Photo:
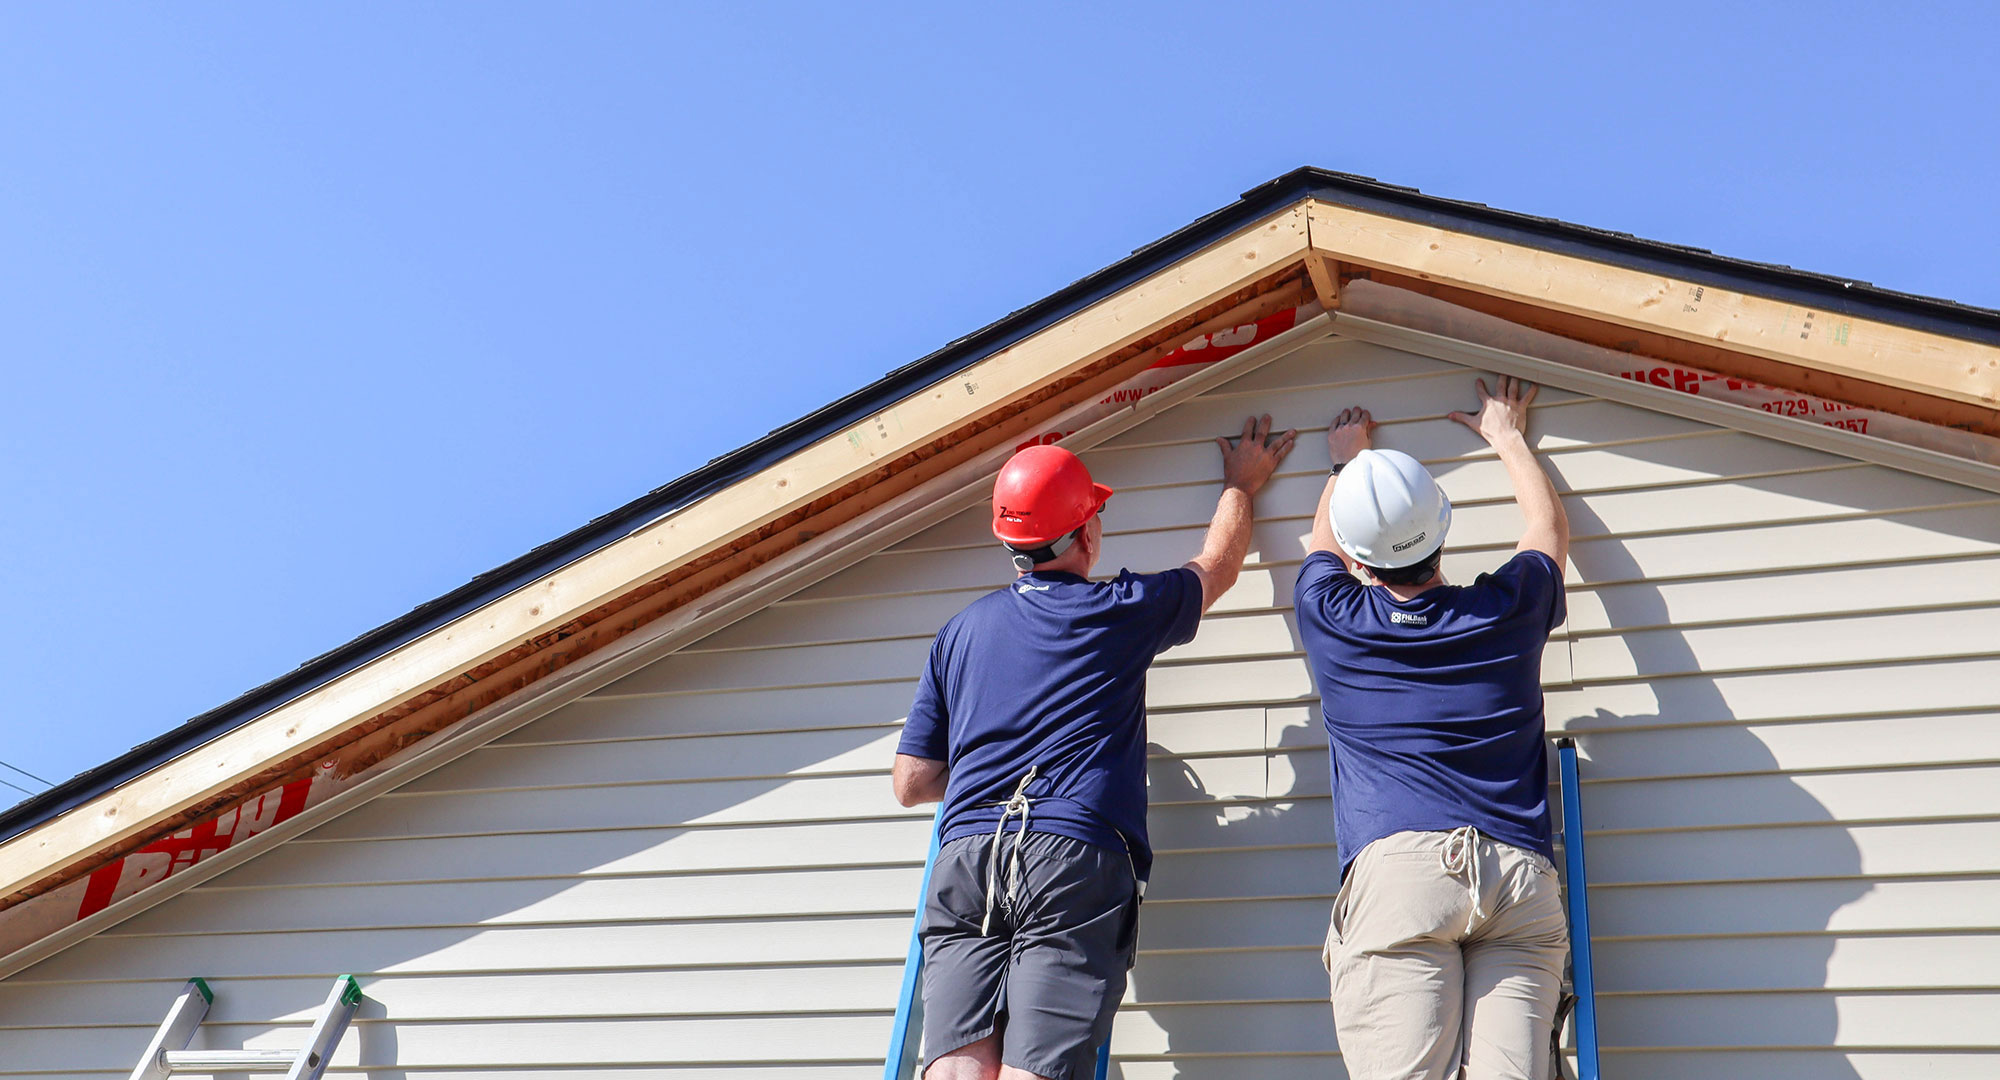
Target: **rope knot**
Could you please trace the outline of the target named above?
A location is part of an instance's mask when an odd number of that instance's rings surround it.
[[[1466,877],[1472,904],[1472,911],[1468,918],[1466,933],[1472,933],[1477,919],[1485,917],[1480,896],[1478,844],[1481,836],[1474,826],[1463,826],[1448,833],[1440,854],[1441,867],[1447,875]]]
[[[1006,902],[1010,909],[1014,907],[1019,891],[1021,867],[1021,849],[1028,831],[1032,802],[1025,792],[1038,773],[1038,766],[1031,766],[1018,784],[1012,796],[1000,806],[1002,812],[993,837],[986,892],[986,905],[981,927],[981,936],[988,935],[996,902],[1002,843],[1008,821],[1018,815],[1020,824],[1009,858],[1009,882],[1006,894]]]

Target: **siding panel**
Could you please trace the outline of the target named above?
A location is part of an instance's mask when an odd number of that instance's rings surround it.
[[[0,1077],[122,1075],[183,977],[200,972],[218,980],[215,1039],[271,1046],[294,1040],[333,973],[359,972],[373,1000],[336,1061],[335,1076],[389,1069],[402,1080],[849,1077],[877,1074],[931,816],[888,797],[887,764],[931,635],[944,619],[1009,576],[977,505],[264,856],[0,984]],[[1567,623],[1547,652],[1548,723],[1582,743],[1606,1064],[1621,1077],[1985,1077],[2000,1072],[2000,705],[2000,500],[1977,492],[1616,403],[1547,392],[1534,427],[1576,528]],[[1159,859],[1142,924],[1140,959],[1113,1038],[1127,1080],[1342,1076],[1317,955],[1337,879],[1323,735],[1289,600],[1324,471],[1326,417],[1356,403],[1385,420],[1379,440],[1429,461],[1459,507],[1446,572],[1462,582],[1508,558],[1519,521],[1502,467],[1442,412],[1471,403],[1469,371],[1359,342],[1308,345],[1087,453],[1099,478],[1121,489],[1108,511],[1108,564],[1175,566],[1198,548],[1220,477],[1211,438],[1266,410],[1305,437],[1261,503],[1251,565],[1192,642],[1169,653],[1149,677],[1151,826]]]

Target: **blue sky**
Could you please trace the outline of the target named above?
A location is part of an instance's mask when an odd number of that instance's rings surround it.
[[[0,759],[60,781],[1124,254],[1294,166],[1314,163],[1464,199],[2000,307],[2000,81],[1989,52],[2000,23],[1991,5],[1685,4],[1538,4],[1532,14],[1444,4],[846,6],[606,4],[13,5],[0,10],[0,309],[7,394],[0,432],[0,575],[11,614],[0,631]]]

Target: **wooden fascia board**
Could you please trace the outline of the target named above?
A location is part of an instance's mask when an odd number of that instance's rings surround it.
[[[129,840],[149,828],[254,776],[270,763],[298,754],[562,625],[829,494],[976,419],[1130,346],[1191,313],[1301,262],[1307,249],[1304,204],[1294,204],[1176,263],[773,465],[358,668],[55,819],[0,844],[0,896],[12,896],[96,852]]]
[[[1878,321],[1836,314],[1791,303],[1308,199],[1306,203],[1310,245],[1317,257],[1394,272],[1620,325],[1992,409],[2000,407],[2000,348]]]
[[[0,958],[1,980],[134,916],[501,737],[690,643],[815,583],[937,523],[989,496],[993,475],[1012,453],[1011,438],[860,514],[628,636],[583,661],[479,711],[460,725],[388,762],[357,785],[101,911]],[[1082,423],[1061,445],[1080,451],[1100,444],[1170,408],[1280,358],[1327,332],[1329,317],[1322,313],[1271,339],[1093,421],[1094,398],[1011,429],[1016,435],[1033,426],[1063,430]]]

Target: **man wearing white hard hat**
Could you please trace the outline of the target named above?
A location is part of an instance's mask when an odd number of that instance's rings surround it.
[[[1338,1042],[1351,1080],[1538,1080],[1551,1074],[1551,1032],[1569,940],[1553,860],[1540,666],[1547,635],[1566,617],[1562,581],[1568,543],[1568,521],[1551,482],[1524,437],[1533,386],[1503,377],[1495,394],[1478,381],[1479,410],[1449,415],[1489,443],[1506,469],[1526,527],[1511,559],[1465,586],[1447,584],[1440,567],[1452,506],[1429,472],[1407,453],[1371,447],[1375,422],[1365,408],[1337,415],[1327,435],[1334,469],[1323,494],[1294,596],[1301,636],[1320,694],[1330,748],[1334,813],[1342,875],[1325,949]]]

